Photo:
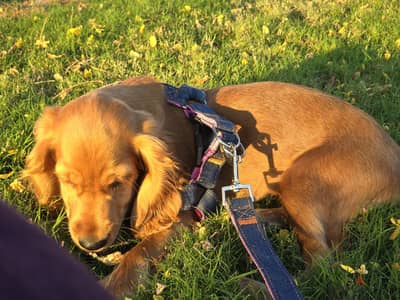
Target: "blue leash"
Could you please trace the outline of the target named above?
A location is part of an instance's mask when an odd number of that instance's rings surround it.
[[[199,219],[203,219],[207,212],[211,213],[215,211],[218,202],[214,190],[220,170],[224,164],[226,158],[232,161],[233,169],[233,184],[222,188],[222,201],[229,213],[233,224],[246,250],[257,267],[272,298],[277,300],[303,299],[293,279],[274,251],[270,242],[266,236],[263,228],[258,222],[253,204],[254,200],[250,184],[240,184],[238,176],[238,165],[244,156],[245,150],[232,122],[218,115],[207,104],[205,91],[185,85],[178,89],[172,86],[164,84],[165,93],[167,102],[183,109],[187,117],[211,129],[213,139],[207,149],[202,153],[202,157],[192,173],[191,182],[182,190],[183,209],[193,209]],[[196,197],[199,189],[206,189],[200,199]],[[239,148],[242,154],[236,153]],[[194,103],[188,100],[196,101]]]

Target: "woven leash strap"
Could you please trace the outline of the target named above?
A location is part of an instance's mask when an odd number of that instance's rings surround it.
[[[233,224],[239,236],[244,247],[259,271],[272,298],[278,300],[303,299],[292,277],[288,272],[277,255],[274,251],[271,244],[257,220],[251,197],[248,195],[240,195],[244,190],[240,190],[239,194],[227,201],[228,210]]]

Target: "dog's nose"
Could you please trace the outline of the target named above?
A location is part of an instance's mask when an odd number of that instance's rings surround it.
[[[100,249],[100,248],[104,247],[107,243],[108,237],[102,240],[96,240],[91,238],[79,239],[79,244],[84,248],[91,251]]]

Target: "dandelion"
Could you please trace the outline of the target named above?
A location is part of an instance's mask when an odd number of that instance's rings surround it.
[[[87,39],[86,43],[88,44],[86,45],[90,45],[93,44],[94,39],[94,35],[92,33]]]
[[[86,79],[90,77],[91,77],[92,73],[93,72],[89,69],[84,69],[83,73],[83,77]]]
[[[217,24],[220,25],[222,25],[224,17],[225,16],[221,14],[217,16],[216,21],[217,19]]]
[[[132,49],[129,53],[129,56],[134,59],[139,59],[141,56],[141,54],[133,50]]]
[[[80,26],[69,28],[67,31],[67,36],[76,36],[80,35],[83,27],[82,25],[78,25]]]
[[[9,155],[13,155],[17,154],[18,151],[15,149],[10,149],[12,150],[8,150],[7,152]]]
[[[153,36],[150,36],[149,40],[149,44],[151,48],[152,48],[156,47],[157,43],[157,39],[156,36],[152,35]]]
[[[140,23],[144,21],[143,20],[140,16],[136,15],[135,17],[135,21],[136,23]]]
[[[386,52],[384,54],[384,58],[387,62],[391,57],[391,54],[387,49]]]
[[[200,239],[204,239],[206,237],[207,233],[206,228],[203,226],[201,226],[197,231],[198,235]]]
[[[352,268],[352,267],[342,264],[340,264],[340,267],[347,272],[351,274],[357,274],[357,277],[355,281],[357,285],[365,285],[365,282],[362,276],[362,275],[366,275],[368,274],[368,270],[366,268],[365,264],[361,264],[359,268],[355,269]]]
[[[37,40],[35,42],[35,46],[40,49],[44,49],[48,47],[49,41],[45,40],[45,36],[41,37]]]
[[[171,277],[171,273],[170,270],[166,270],[163,275],[164,278],[170,278]]]
[[[53,76],[53,78],[57,81],[62,82],[63,80],[63,76],[61,74],[57,73],[56,72]]]
[[[139,29],[139,33],[142,34],[143,34],[145,29],[145,25],[143,24],[142,24]]]
[[[400,38],[398,38],[395,42],[396,47],[399,49],[400,49]]]
[[[184,11],[186,12],[190,12],[191,10],[191,6],[189,5],[184,5]]]
[[[8,71],[9,75],[14,77],[19,74],[19,72],[15,67],[11,67]]]
[[[56,55],[51,53],[47,53],[48,58],[53,59],[53,60],[59,58],[63,56],[61,55]]]
[[[392,269],[398,271],[400,271],[400,264],[397,262],[393,262],[391,265]]]
[[[177,43],[171,48],[174,50],[180,52],[183,50],[183,47],[181,43]]]
[[[395,240],[400,234],[400,219],[396,219],[392,217],[391,220],[390,218],[391,223],[395,225],[395,228],[393,232],[390,236],[389,239],[391,240]]]
[[[264,35],[268,35],[270,32],[270,31],[268,27],[269,26],[263,25],[262,28],[262,32]]]
[[[23,41],[21,37],[19,37],[15,43],[14,45],[16,49],[17,48],[20,49],[22,47],[23,43]]]
[[[242,52],[242,55],[241,64],[244,66],[248,64],[248,56],[247,52]]]
[[[200,50],[200,46],[196,43],[192,45],[191,50],[193,53],[198,52]]]
[[[156,285],[156,295],[160,295],[165,289],[167,286],[163,284],[157,282]]]
[[[90,18],[88,22],[91,29],[92,30],[94,30],[97,34],[101,34],[104,30],[105,26],[102,25],[97,23],[95,18],[92,18],[91,20]]]
[[[0,180],[9,178],[10,177],[14,174],[14,171],[11,171],[11,172],[3,174],[0,174]]]
[[[10,185],[11,189],[20,193],[24,191],[25,189],[24,185],[22,183],[19,179],[15,179]]]

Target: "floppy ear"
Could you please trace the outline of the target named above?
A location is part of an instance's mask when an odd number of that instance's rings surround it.
[[[169,227],[176,221],[181,205],[181,200],[178,188],[178,167],[168,151],[165,143],[155,136],[148,134],[138,134],[133,139],[133,144],[134,150],[143,164],[142,170],[145,174],[137,194],[136,200],[133,205],[132,218],[133,228],[136,230],[138,239],[160,231]]]
[[[23,172],[23,177],[27,179],[31,185],[40,205],[47,205],[51,199],[59,195],[59,183],[54,171],[56,160],[53,145],[55,121],[59,110],[57,107],[46,107],[42,115],[35,124],[34,133],[36,143],[29,155],[27,156],[25,169]]]

